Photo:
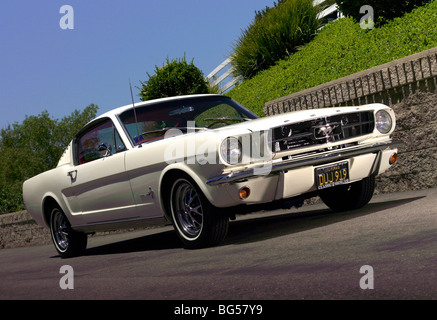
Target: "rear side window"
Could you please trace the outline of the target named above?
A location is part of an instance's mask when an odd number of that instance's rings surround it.
[[[79,135],[76,141],[76,156],[78,164],[84,164],[101,158],[106,157],[125,150],[126,149],[118,133],[111,120],[109,119],[98,123]]]

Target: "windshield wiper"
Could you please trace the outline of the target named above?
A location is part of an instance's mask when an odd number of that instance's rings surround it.
[[[248,121],[252,119],[247,118],[242,118],[224,117],[215,117],[213,118],[206,118],[201,120],[204,121]]]
[[[171,129],[184,130],[205,130],[205,128],[203,127],[165,127],[165,128],[149,131],[143,132],[139,135],[145,135],[155,133],[163,132],[167,131]]]

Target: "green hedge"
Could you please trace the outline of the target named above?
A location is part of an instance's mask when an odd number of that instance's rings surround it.
[[[263,109],[266,102],[352,74],[437,46],[437,0],[434,1],[388,23],[382,27],[371,30],[364,30],[350,18],[344,18],[329,24],[323,28],[313,41],[305,46],[298,52],[279,62],[275,66],[244,82],[226,94],[235,99],[261,116],[265,115]]]

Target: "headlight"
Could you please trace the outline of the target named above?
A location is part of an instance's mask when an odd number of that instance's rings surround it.
[[[393,123],[392,119],[390,115],[387,111],[381,110],[375,114],[376,126],[377,130],[381,133],[386,134],[392,129],[392,125]]]
[[[227,163],[232,164],[236,164],[241,162],[242,158],[242,147],[241,143],[237,138],[233,137],[229,137],[222,141],[220,148],[220,152],[222,157]]]

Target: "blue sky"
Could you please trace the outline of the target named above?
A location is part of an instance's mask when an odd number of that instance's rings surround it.
[[[161,66],[167,57],[177,59],[185,55],[188,61],[194,58],[194,63],[206,76],[232,52],[232,45],[254,18],[255,11],[273,6],[274,0],[126,0],[122,1],[84,0],[5,0],[0,3],[0,104],[1,114],[0,129],[15,122],[21,123],[27,115],[37,115],[46,109],[53,118],[61,119],[76,109],[83,109],[91,103],[98,104],[99,115],[113,108],[131,103],[129,77],[133,86],[135,101],[139,101],[136,86],[148,78],[146,73],[154,74],[155,65]],[[62,30],[59,23],[64,14],[59,12],[62,5],[70,5],[74,10],[74,30]]]

